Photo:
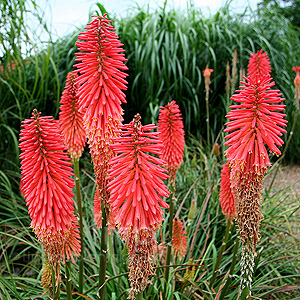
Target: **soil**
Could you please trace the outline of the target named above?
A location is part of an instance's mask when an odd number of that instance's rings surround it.
[[[300,165],[289,165],[285,166],[281,165],[276,171],[276,167],[270,172],[266,175],[264,185],[266,189],[269,189],[270,185],[272,184],[272,191],[275,191],[274,192],[288,188],[289,192],[295,199],[299,201],[300,195]],[[272,182],[275,175],[276,175],[275,179],[273,183],[273,185]]]

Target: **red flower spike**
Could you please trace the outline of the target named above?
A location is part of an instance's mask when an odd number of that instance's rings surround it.
[[[159,155],[162,148],[157,132],[150,132],[158,127],[154,125],[142,126],[139,113],[137,114],[132,122],[128,124],[120,126],[120,130],[121,137],[114,139],[115,143],[111,145],[112,150],[118,155],[110,161],[108,192],[110,192],[109,202],[111,206],[112,213],[115,213],[115,221],[119,228],[119,232],[126,243],[129,251],[129,270],[130,268],[129,278],[131,286],[131,290],[129,294],[129,299],[134,299],[136,294],[145,289],[148,282],[148,276],[153,273],[153,269],[152,265],[155,243],[155,232],[159,227],[163,219],[163,212],[161,207],[168,208],[167,204],[161,197],[169,197],[169,192],[163,181],[169,177],[161,166],[165,164],[164,161],[149,154]]]
[[[42,117],[35,109],[31,118],[23,121],[20,136],[20,148],[22,152],[20,156],[21,161],[22,187],[29,213],[32,220],[31,226],[43,246],[51,264],[56,266],[62,258],[64,263],[65,258],[70,259],[74,262],[73,255],[78,256],[80,252],[80,239],[77,220],[74,214],[73,197],[72,189],[74,185],[72,165],[63,145],[56,125],[51,117]]]
[[[295,66],[297,67],[292,67],[292,70],[296,72],[296,73],[299,72],[300,72],[300,66]]]
[[[79,159],[84,149],[86,142],[86,135],[85,131],[83,127],[83,123],[84,111],[79,112],[79,107],[77,93],[79,86],[74,82],[78,76],[75,72],[69,72],[67,75],[66,84],[60,102],[60,106],[59,121],[60,131],[65,145],[68,149],[69,154],[72,158]]]
[[[229,163],[227,163],[222,166],[221,175],[220,196],[219,194],[220,199],[220,203],[221,205],[222,211],[225,216],[231,223],[235,216],[235,207],[234,196],[231,188],[230,179],[230,171]]]
[[[226,151],[227,160],[231,164],[233,176],[237,170],[244,173],[253,172],[258,174],[265,173],[267,167],[271,165],[265,143],[272,152],[280,156],[281,152],[277,147],[283,145],[283,140],[279,137],[286,131],[279,126],[285,127],[287,122],[283,118],[287,115],[275,111],[283,111],[285,105],[277,104],[284,100],[278,90],[270,90],[275,84],[269,74],[260,79],[256,77],[243,78],[247,81],[241,83],[245,84],[232,96],[232,100],[242,104],[230,106],[231,110],[227,115],[231,122],[226,123],[227,127],[224,132],[234,131],[225,137],[229,140],[224,144],[230,146]]]
[[[184,226],[182,222],[179,218],[175,218],[173,221],[173,231],[172,246],[174,250],[175,256],[179,255],[180,259],[185,256],[187,249],[187,234],[185,230]]]
[[[248,77],[252,77],[254,79],[255,76],[258,76],[258,80],[262,78],[266,75],[270,75],[271,71],[271,67],[269,58],[268,57],[266,52],[265,51],[264,53],[262,49],[256,53],[251,54],[250,57],[248,67]]]
[[[158,126],[159,133],[161,142],[163,143],[163,147],[161,153],[160,158],[167,162],[166,167],[171,177],[171,178],[175,177],[177,171],[183,159],[184,149],[184,127],[179,107],[174,100],[173,100],[164,107],[161,107],[159,115]]]
[[[292,70],[294,70],[296,72],[296,76],[294,80],[295,90],[295,104],[298,110],[299,108],[300,91],[300,66],[296,66],[298,67],[293,67]]]
[[[126,59],[123,53],[122,45],[118,38],[113,27],[105,14],[101,17],[93,16],[93,21],[84,28],[88,31],[81,33],[78,37],[79,41],[76,44],[81,52],[76,53],[78,63],[73,66],[77,68],[77,72],[81,74],[75,82],[80,85],[78,92],[79,103],[82,110],[86,109],[84,119],[84,124],[90,147],[91,156],[94,164],[94,168],[98,189],[102,200],[106,203],[109,196],[106,191],[107,185],[107,179],[108,161],[115,155],[109,147],[112,142],[112,138],[117,137],[116,130],[121,123],[123,111],[121,107],[121,102],[126,103],[125,94],[121,91],[127,89],[125,78],[128,75],[121,71],[129,69],[124,64]]]

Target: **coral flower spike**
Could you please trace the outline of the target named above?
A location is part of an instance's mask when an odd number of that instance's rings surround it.
[[[173,100],[164,107],[161,107],[159,115],[158,125],[159,131],[160,139],[164,146],[161,152],[160,158],[167,162],[166,167],[170,175],[171,181],[175,180],[176,173],[183,159],[185,139],[184,141],[184,128],[180,110],[179,111],[179,107],[174,100]]]
[[[83,152],[86,141],[86,135],[85,131],[83,127],[83,123],[84,111],[79,112],[79,107],[77,94],[78,88],[78,84],[75,83],[75,81],[78,76],[75,72],[69,72],[67,75],[66,83],[64,91],[60,101],[60,106],[59,121],[60,131],[63,138],[64,144],[68,149],[68,151],[71,157],[78,160]]]
[[[80,239],[77,220],[74,214],[73,197],[72,189],[74,186],[74,180],[70,177],[73,176],[70,159],[65,151],[67,149],[62,145],[60,135],[52,117],[42,117],[41,114],[34,110],[31,118],[23,121],[20,137],[20,148],[22,152],[20,156],[21,161],[22,187],[29,213],[32,220],[31,225],[40,242],[44,247],[49,260],[50,265],[58,265],[61,259],[65,262],[65,258],[73,260],[73,255],[78,256],[80,252]]]
[[[117,155],[113,158],[110,163],[108,191],[110,191],[110,197],[109,202],[121,235],[127,246],[129,251],[129,278],[131,286],[131,290],[129,294],[129,299],[134,299],[137,294],[146,288],[148,281],[148,275],[153,274],[152,262],[156,243],[154,234],[160,226],[163,219],[163,212],[161,207],[168,208],[167,204],[161,197],[168,197],[169,193],[166,186],[163,181],[169,177],[161,166],[165,164],[164,161],[149,154],[159,155],[162,147],[157,132],[150,132],[158,126],[150,125],[142,126],[139,113],[137,114],[131,123],[120,126],[121,130],[121,137],[115,139],[115,144],[110,146]]]
[[[92,16],[94,20],[85,27],[87,31],[80,34],[76,43],[80,52],[76,54],[78,63],[74,65],[80,75],[75,82],[80,85],[78,92],[79,103],[82,110],[86,109],[84,119],[84,124],[89,144],[95,172],[100,198],[104,199],[105,203],[108,196],[106,191],[108,162],[114,155],[109,146],[112,142],[112,138],[116,136],[116,129],[121,124],[123,111],[120,104],[126,102],[125,95],[122,90],[127,90],[125,78],[127,75],[122,70],[128,70],[124,63],[126,59],[123,52],[122,45],[118,38],[113,27],[105,14],[103,17]]]
[[[256,53],[251,54],[250,57],[248,67],[248,76],[254,78],[256,75],[260,79],[266,75],[271,73],[271,68],[270,61],[266,52],[265,51],[264,53],[262,49]]]
[[[231,223],[235,216],[235,209],[234,196],[231,188],[230,179],[230,170],[229,163],[227,163],[222,166],[221,175],[220,196],[220,202],[222,210],[222,211],[225,216]]]

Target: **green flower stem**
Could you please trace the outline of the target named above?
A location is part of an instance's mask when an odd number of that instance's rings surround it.
[[[236,238],[233,252],[233,256],[232,261],[228,278],[226,283],[221,293],[219,300],[223,300],[230,285],[232,281],[232,277],[234,272],[235,267],[237,258],[237,254],[239,246],[239,240],[240,239]]]
[[[68,261],[67,260],[65,268],[66,276],[66,286],[67,296],[67,300],[73,300],[72,295],[71,277],[71,263],[72,262]]]
[[[230,231],[231,226],[231,222],[229,221],[227,221],[226,229],[224,238],[223,239],[222,245],[219,252],[216,263],[212,277],[210,283],[210,287],[212,287],[217,275],[219,268],[223,255],[228,239]]]
[[[141,292],[136,296],[136,300],[142,300],[143,298],[143,292]]]
[[[81,242],[81,251],[79,259],[79,293],[82,294],[83,292],[83,275],[84,267],[83,260],[84,256],[83,252],[84,246],[84,242],[83,237],[84,239],[83,232],[83,219],[82,200],[80,186],[79,164],[79,159],[74,159],[73,161],[75,173],[76,194],[77,198],[77,202],[79,218],[79,226]]]
[[[53,300],[60,300],[60,281],[56,286],[56,282],[57,280],[56,275],[59,276],[60,276],[60,273],[58,269],[59,269],[58,266],[54,266],[52,270],[52,280],[53,296]]]
[[[172,244],[173,232],[173,222],[174,206],[173,199],[174,201],[175,187],[175,178],[172,180],[170,180],[171,184],[170,185],[170,195],[169,199],[170,199],[169,207],[170,211],[169,218],[169,238],[167,252],[166,265],[168,266],[170,265],[171,257]],[[166,268],[165,275],[166,287],[169,279],[170,268]]]
[[[206,117],[207,133],[207,144],[209,149],[210,147],[210,132],[209,115],[209,86],[205,88],[206,92],[205,96],[206,104]]]
[[[104,300],[105,296],[105,286],[106,268],[107,252],[108,234],[108,230],[107,217],[105,207],[103,203],[103,201],[101,201],[102,218],[101,237],[101,244],[100,263],[99,274],[98,295],[98,299],[103,300]]]

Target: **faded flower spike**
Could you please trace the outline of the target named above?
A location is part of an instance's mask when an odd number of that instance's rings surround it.
[[[53,266],[59,265],[61,260],[70,259],[74,262],[73,255],[78,256],[80,252],[80,239],[77,220],[74,214],[74,205],[72,189],[74,185],[72,165],[63,145],[57,127],[52,118],[47,116],[43,117],[34,109],[31,118],[23,121],[20,136],[20,148],[22,152],[20,156],[21,161],[22,187],[29,213],[32,220],[31,225],[39,240],[45,248],[45,252],[49,260],[49,264]]]
[[[108,191],[110,191],[110,201],[112,213],[115,213],[115,221],[119,229],[119,231],[128,248],[129,254],[129,277],[131,288],[129,299],[134,299],[137,294],[145,289],[148,283],[148,276],[154,273],[152,265],[155,245],[155,233],[160,226],[163,219],[163,212],[161,207],[168,208],[168,204],[161,197],[168,197],[169,193],[166,186],[163,181],[169,177],[166,173],[167,172],[162,166],[166,162],[152,155],[159,155],[162,147],[157,133],[151,130],[158,128],[154,124],[142,126],[139,113],[137,114],[131,123],[120,126],[120,130],[121,137],[114,140],[115,143],[111,147],[117,155],[110,162]]]

